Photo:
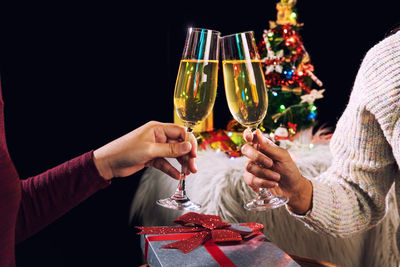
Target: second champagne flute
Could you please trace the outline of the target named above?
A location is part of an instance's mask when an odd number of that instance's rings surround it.
[[[230,111],[235,120],[248,129],[254,131],[262,121],[267,113],[268,103],[268,96],[264,77],[255,41],[253,32],[248,32],[238,33],[222,37],[222,60],[225,90],[227,100]],[[288,200],[286,197],[274,196],[265,188],[260,188],[258,196],[243,206],[248,210],[266,210],[276,208],[285,204]]]
[[[218,75],[219,50],[220,32],[207,29],[189,28],[187,34],[182,58],[180,64],[174,91],[174,105],[176,113],[188,129],[188,133],[186,135],[186,139],[188,139],[189,134],[199,122],[203,121],[211,112],[215,101]],[[189,157],[184,155],[181,174],[178,186],[174,194],[168,198],[159,200],[156,203],[162,206],[168,208],[180,210],[196,210],[200,209],[200,205],[191,201],[186,194],[185,183],[187,169],[186,164]]]

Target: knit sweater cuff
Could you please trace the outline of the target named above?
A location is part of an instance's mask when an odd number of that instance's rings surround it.
[[[324,219],[328,212],[324,207],[330,206],[332,202],[331,197],[331,190],[327,184],[317,179],[310,179],[313,186],[312,207],[305,215],[301,215],[294,213],[286,206],[287,211],[293,216],[307,224],[310,228],[319,229],[325,229],[329,226],[325,224],[328,220]]]

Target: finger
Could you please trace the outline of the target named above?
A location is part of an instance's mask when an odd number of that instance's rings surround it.
[[[253,182],[254,185],[258,187],[256,188],[274,188],[278,186],[278,183],[268,180],[263,179],[256,177],[254,177]]]
[[[192,147],[190,151],[190,157],[197,157],[197,140],[193,133],[188,133],[185,127],[171,123],[165,123],[163,124],[162,124],[165,136],[166,136],[169,143],[177,141],[185,140],[191,143]]]
[[[191,173],[196,173],[197,171],[197,167],[195,163],[195,160],[196,159],[187,157],[187,155],[185,155],[182,157],[176,158],[179,163],[181,164],[182,168],[182,172],[183,172],[187,175],[189,175]]]
[[[255,134],[257,138],[258,142],[258,149],[263,153],[267,155],[272,159],[280,160],[284,158],[287,151],[283,149],[277,145],[271,140],[263,135],[261,131],[257,130]]]
[[[187,140],[191,143],[192,147],[190,153],[190,157],[194,158],[197,157],[197,151],[198,145],[196,137],[192,134],[194,133],[189,133],[189,140]]]
[[[192,148],[192,144],[189,142],[181,142],[177,143],[153,143],[150,147],[150,158],[166,157],[171,158],[175,158],[180,157],[190,152]]]
[[[180,172],[169,163],[166,159],[162,158],[158,158],[151,161],[150,165],[156,168],[165,173],[173,178],[178,180],[180,177]]]
[[[196,164],[195,162],[195,158],[185,157],[188,155],[185,155],[185,156],[177,158],[178,162],[183,166],[182,170],[184,170],[186,174],[187,175],[189,175],[191,173],[196,173],[198,169]]]
[[[273,188],[278,186],[278,183],[277,183],[273,181],[262,179],[258,177],[257,177],[250,173],[246,171],[245,171],[243,175],[245,182],[248,185],[256,192],[258,192],[258,189],[262,187],[265,188]]]
[[[190,172],[195,173],[196,173],[198,169],[197,168],[197,164],[196,166],[195,160],[194,158],[190,158],[188,162],[188,164]]]
[[[272,159],[269,158],[269,157],[258,150],[251,145],[250,144],[246,144],[242,146],[241,151],[243,155],[244,155],[250,160],[269,168],[272,167],[273,163]]]
[[[252,142],[253,140],[254,135],[253,134],[250,129],[245,129],[243,133],[243,137],[246,141],[247,142]]]
[[[280,179],[280,174],[270,169],[259,166],[261,165],[256,164],[253,162],[249,161],[246,165],[245,167],[247,171],[257,177],[266,179],[278,182]]]
[[[183,126],[172,123],[162,123],[161,126],[164,133],[167,138],[167,139],[180,140],[185,140],[185,138],[187,131],[185,127]]]
[[[258,188],[253,184],[253,180],[255,177],[254,175],[250,173],[245,171],[243,175],[243,178],[245,182],[253,191],[258,192]]]
[[[191,157],[197,157],[197,151],[198,145],[196,137],[191,133],[188,133],[188,142],[190,142],[192,146],[192,148],[189,155]],[[182,142],[180,139],[180,141],[172,139],[167,140],[168,143],[177,143]]]

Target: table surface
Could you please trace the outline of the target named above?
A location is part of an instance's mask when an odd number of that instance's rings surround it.
[[[297,256],[295,255],[290,255],[294,261],[303,267],[341,267],[338,265],[334,264],[323,261],[315,260],[309,258]],[[138,267],[150,267],[150,265],[148,264],[144,264],[140,266]]]
[[[341,267],[338,265],[327,262],[319,260],[310,259],[310,258],[293,255],[291,255],[289,256],[301,266],[304,267]]]

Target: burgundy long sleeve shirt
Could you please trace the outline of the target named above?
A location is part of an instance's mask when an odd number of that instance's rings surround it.
[[[4,120],[4,105],[0,89],[0,266],[3,267],[15,266],[15,244],[27,238],[36,233],[97,191],[110,184],[100,176],[94,164],[93,157],[93,151],[88,152],[67,162],[36,176],[21,181],[9,155],[5,139]]]

